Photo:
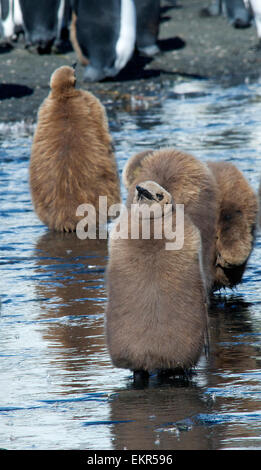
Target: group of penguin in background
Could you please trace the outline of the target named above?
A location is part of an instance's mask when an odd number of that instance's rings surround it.
[[[151,57],[160,52],[157,41],[159,29],[161,0],[38,0],[37,4],[32,0],[0,0],[0,35],[3,40],[10,40],[22,32],[25,37],[25,44],[28,50],[43,53],[63,51],[70,43],[73,47],[80,62],[85,66],[84,79],[88,81],[98,81],[108,77],[116,76],[130,61],[136,48],[141,54]],[[258,39],[258,46],[261,47],[261,0],[211,0],[208,7],[201,9],[200,14],[204,16],[215,16],[224,14],[232,25],[238,28],[248,27],[254,22],[256,26]],[[165,3],[175,5],[176,0],[166,0]]]
[[[108,242],[108,263],[106,271],[107,302],[105,322],[106,339],[112,362],[116,367],[131,369],[135,379],[148,377],[151,372],[170,374],[180,371],[189,373],[197,363],[204,348],[208,342],[208,306],[211,293],[224,287],[232,287],[240,283],[253,248],[258,224],[259,198],[240,171],[231,162],[219,161],[205,163],[191,155],[172,148],[149,149],[129,158],[122,173],[122,180],[127,192],[126,202],[123,206],[127,215],[123,221],[121,213],[113,223]],[[99,213],[99,196],[108,196],[108,205],[120,203],[121,199],[120,181],[105,109],[101,103],[93,94],[75,87],[76,79],[74,67],[62,66],[53,73],[50,80],[50,93],[40,107],[32,147],[30,163],[30,185],[33,205],[39,217],[51,230],[74,232],[80,219],[75,213],[80,204],[91,203]],[[131,235],[131,208],[134,203],[138,207],[167,206],[171,209],[161,214],[157,223],[163,225],[167,219],[175,235],[177,222],[176,213],[177,204],[184,204],[184,245],[178,250],[167,251],[165,247],[166,239],[153,237],[153,215],[150,215],[151,235],[148,239],[139,238],[133,239]],[[127,224],[127,237],[115,237],[121,224]]]

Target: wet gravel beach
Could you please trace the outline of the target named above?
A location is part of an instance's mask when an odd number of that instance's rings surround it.
[[[110,107],[129,107],[136,103],[147,106],[162,98],[168,89],[169,82],[180,76],[204,78],[210,78],[229,83],[239,83],[259,77],[261,68],[261,52],[256,49],[257,40],[256,29],[254,25],[245,29],[236,29],[229,24],[227,19],[222,16],[205,18],[200,15],[200,10],[208,5],[208,1],[198,0],[180,0],[175,8],[166,1],[162,3],[159,42],[161,53],[151,59],[136,54],[131,62],[114,80],[108,80],[98,83],[83,83],[83,68],[80,64],[77,69],[78,86],[88,89],[98,95],[104,104]],[[49,92],[49,79],[52,72],[58,67],[65,64],[71,65],[76,59],[76,54],[72,50],[61,54],[53,55],[38,55],[30,53],[24,48],[23,40],[19,40],[13,48],[0,46],[0,121],[10,122],[24,120],[30,122],[35,122],[38,107]]]

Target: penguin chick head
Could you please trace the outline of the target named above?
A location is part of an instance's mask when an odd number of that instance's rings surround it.
[[[56,91],[62,93],[74,88],[76,82],[75,69],[74,67],[66,66],[62,66],[55,70],[52,75],[50,81],[50,86],[53,91]]]
[[[153,181],[146,181],[138,184],[135,191],[133,203],[140,206],[147,205],[152,208],[156,205],[160,206],[162,211],[167,203],[171,209],[174,203],[173,199],[170,193],[157,183]]]

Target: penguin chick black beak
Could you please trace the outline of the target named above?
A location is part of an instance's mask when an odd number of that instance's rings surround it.
[[[71,67],[75,70],[77,65],[77,62],[73,63]]]
[[[155,199],[149,191],[144,188],[140,187],[142,186],[137,185],[136,188],[138,192],[138,199],[141,199],[142,197],[146,198],[150,200],[154,200],[156,201]]]

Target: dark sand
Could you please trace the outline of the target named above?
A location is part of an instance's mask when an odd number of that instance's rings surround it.
[[[169,7],[167,1],[163,3],[159,39],[159,45],[163,51],[152,60],[136,55],[132,61],[120,75],[114,79],[90,84],[82,82],[83,72],[83,67],[78,64],[77,71],[78,87],[88,89],[97,95],[107,108],[132,107],[152,104],[160,100],[169,87],[169,83],[178,77],[183,76],[214,79],[220,82],[231,84],[257,79],[260,75],[261,69],[261,51],[256,50],[257,38],[255,26],[245,29],[235,29],[230,25],[225,17],[202,18],[199,14],[201,8],[208,5],[208,0],[179,0],[180,7]],[[28,52],[21,41],[14,45],[14,49],[8,50],[0,47],[0,121],[22,121],[35,122],[38,107],[49,92],[49,81],[51,73],[58,67],[65,64],[71,65],[76,59],[76,54],[72,51],[57,55],[36,55]]]

